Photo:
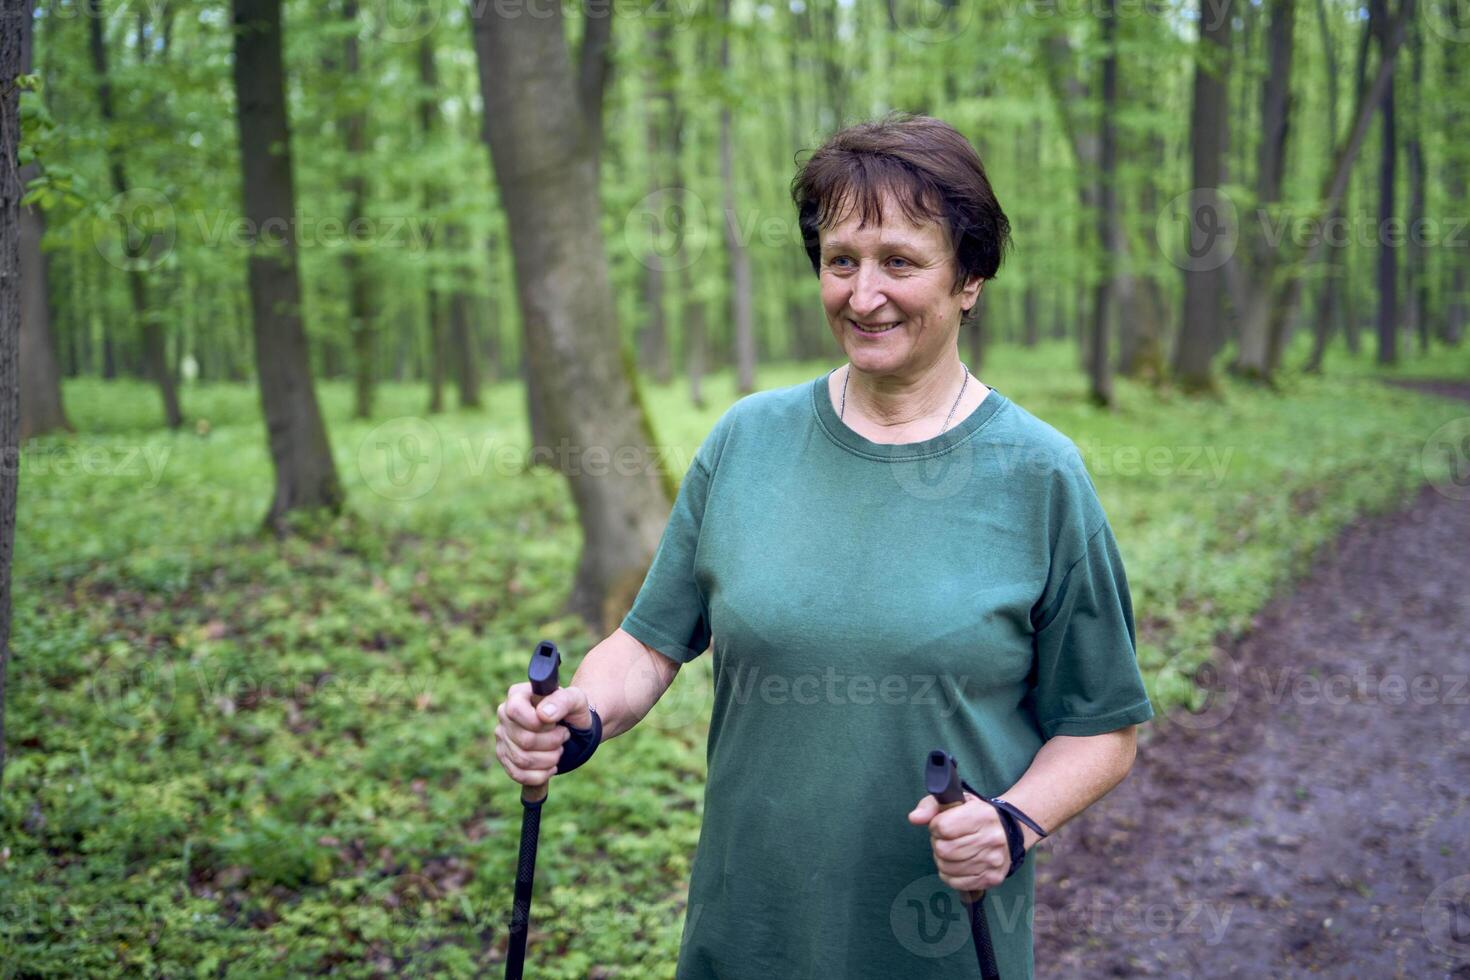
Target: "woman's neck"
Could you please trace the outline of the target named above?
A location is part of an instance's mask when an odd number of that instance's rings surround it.
[[[852,369],[850,362],[843,370],[846,393],[845,421],[851,420],[855,408],[865,422],[883,428],[900,428],[935,419],[944,420],[953,409],[958,418],[957,399],[983,386],[970,379],[959,358],[948,359],[916,378],[873,377]]]

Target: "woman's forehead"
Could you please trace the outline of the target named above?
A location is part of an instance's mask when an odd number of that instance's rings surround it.
[[[893,245],[927,246],[945,243],[944,227],[937,221],[922,214],[910,214],[911,208],[905,207],[889,189],[883,189],[872,202],[873,208],[865,208],[852,193],[844,194],[833,207],[828,221],[818,229],[823,246],[849,246],[857,242]]]
[[[944,230],[940,224],[931,220],[916,225],[901,213],[886,215],[887,220],[880,224],[870,223],[862,227],[855,213],[831,228],[820,230],[820,241],[824,249],[853,247],[864,245],[921,248],[941,247],[945,244]]]

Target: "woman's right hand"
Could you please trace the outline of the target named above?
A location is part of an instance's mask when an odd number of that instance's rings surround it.
[[[497,708],[498,723],[495,730],[497,760],[514,781],[526,786],[539,786],[549,782],[562,755],[562,747],[572,733],[560,721],[579,728],[591,727],[592,721],[586,693],[574,686],[561,688],[543,698],[533,694],[530,682],[521,682],[509,687],[506,700]]]

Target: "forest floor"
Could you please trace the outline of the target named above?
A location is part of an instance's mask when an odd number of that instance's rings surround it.
[[[601,640],[562,608],[582,543],[574,502],[559,472],[524,468],[530,449],[523,388],[513,381],[485,386],[482,407],[424,415],[421,383],[384,383],[373,419],[355,420],[349,380],[324,381],[319,392],[350,511],[280,542],[258,531],[274,484],[255,387],[227,382],[183,386],[187,427],[163,429],[155,390],[139,381],[72,379],[65,388],[75,432],[29,441],[21,461],[0,839],[0,976],[482,976],[502,969],[520,822],[519,789],[494,762],[494,706],[539,640],[553,636],[570,664]],[[1290,373],[1273,392],[1222,374],[1219,398],[1188,398],[1120,377],[1116,410],[1092,407],[1069,342],[988,352],[984,380],[1078,442],[1127,562],[1142,674],[1159,717],[1143,726],[1140,765],[1116,791],[1037,852],[1044,883],[1037,924],[1039,973],[1218,973],[1216,958],[1271,976],[1278,964],[1363,963],[1356,975],[1389,975],[1397,953],[1366,927],[1371,899],[1410,971],[1434,962],[1422,920],[1432,888],[1469,872],[1441,785],[1470,782],[1445,754],[1453,713],[1443,705],[1337,709],[1366,716],[1319,717],[1309,689],[1269,710],[1247,692],[1201,714],[1200,665],[1221,647],[1244,669],[1292,664],[1286,689],[1355,664],[1452,683],[1455,631],[1470,633],[1452,590],[1464,577],[1449,534],[1465,540],[1470,517],[1419,491],[1426,483],[1450,489],[1470,405],[1383,384],[1383,378],[1470,377],[1470,348],[1437,348],[1387,373],[1364,357],[1337,356],[1320,376]],[[705,656],[682,669],[679,684],[598,763],[555,790],[560,817],[543,824],[537,872],[537,976],[550,980],[606,975],[673,979],[701,822],[714,669]],[[1327,578],[1303,616],[1258,628],[1270,646],[1233,646],[1292,581],[1301,581],[1354,520],[1400,510],[1419,498],[1422,527],[1397,517],[1347,558],[1383,564]],[[691,409],[683,383],[646,386],[664,462],[678,473],[738,393],[733,371],[710,376],[704,409]],[[1092,897],[1117,913],[1101,925],[1040,918]],[[809,382],[828,364],[761,365],[764,387]],[[1248,886],[1198,871],[1260,864]],[[1404,754],[1438,751],[1403,788]],[[1061,949],[1061,929],[1089,933],[1095,945]],[[1357,777],[1338,755],[1374,762],[1376,775]],[[1294,905],[1295,874],[1323,878]],[[1304,942],[1286,956],[1272,937],[1284,929]],[[1294,711],[1311,747],[1270,710]],[[1344,806],[1343,776],[1370,786]],[[1348,956],[1363,934],[1377,959]]]
[[[1318,555],[1311,572],[1265,607],[1238,641],[1217,646],[1208,678],[1209,706],[1196,714],[1177,709],[1141,727],[1137,764],[1122,784],[1060,832],[1038,855],[1036,962],[1040,976],[1233,976],[1470,977],[1470,604],[1470,503],[1426,486],[1399,512],[1356,521]],[[1470,383],[1400,383],[1443,396],[1470,399]]]

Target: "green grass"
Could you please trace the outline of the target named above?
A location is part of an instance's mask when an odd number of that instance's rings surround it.
[[[555,637],[573,664],[597,639],[562,612],[581,536],[561,478],[519,466],[527,443],[519,388],[490,388],[484,409],[424,417],[419,387],[385,385],[373,422],[351,422],[346,385],[321,386],[351,513],[306,539],[277,543],[258,534],[272,481],[254,388],[222,385],[184,390],[191,426],[178,434],[159,432],[157,396],[142,384],[69,383],[68,409],[80,435],[35,441],[22,456],[7,764],[0,816],[0,976],[142,972],[175,975],[486,973],[504,942],[519,829],[518,791],[493,760],[494,708],[540,638]],[[1334,361],[1323,379],[1286,375],[1276,393],[1225,381],[1219,401],[1195,401],[1121,382],[1116,413],[1090,408],[1071,346],[995,350],[980,377],[1077,440],[1088,460],[1126,558],[1140,630],[1140,658],[1157,709],[1193,703],[1192,675],[1219,637],[1235,634],[1346,520],[1406,502],[1426,478],[1420,459],[1429,434],[1470,407],[1383,386],[1367,362]],[[540,977],[584,977],[598,967],[627,976],[672,976],[687,877],[699,831],[710,665],[707,657],[686,670],[651,716],[577,775],[554,783],[538,866],[532,960]],[[682,465],[735,393],[729,374],[708,379],[706,411],[690,411],[682,386],[645,390],[659,438]],[[425,467],[393,483],[380,443],[412,436]],[[1470,374],[1465,351],[1412,361],[1395,373]],[[808,380],[829,364],[766,366],[765,387]]]

